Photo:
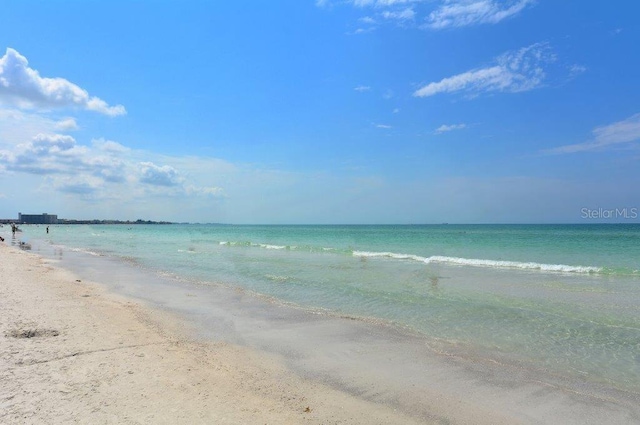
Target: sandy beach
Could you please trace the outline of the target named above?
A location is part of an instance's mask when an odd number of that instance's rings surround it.
[[[0,248],[0,422],[4,424],[119,423],[206,423],[251,424],[278,423],[356,424],[467,423],[513,423],[517,421],[458,399],[441,398],[434,394],[432,413],[408,416],[389,405],[374,403],[320,383],[301,378],[287,369],[275,356],[226,343],[198,340],[180,318],[109,292],[99,283],[86,281],[38,256],[3,244]]]
[[[301,424],[640,424],[636,394],[578,381],[570,381],[546,372],[439,347],[412,333],[380,323],[309,312],[234,288],[201,286],[163,278],[98,256],[66,251],[50,256],[40,244],[30,251],[0,243],[0,424],[60,424],[65,423],[108,424]]]

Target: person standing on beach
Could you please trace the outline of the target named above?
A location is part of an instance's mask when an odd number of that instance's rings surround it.
[[[49,234],[49,226],[47,226],[46,229],[46,233]]]

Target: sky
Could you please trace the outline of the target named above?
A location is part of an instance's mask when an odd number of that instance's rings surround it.
[[[60,218],[271,224],[566,223],[640,222],[640,3],[634,0],[588,2],[572,0],[391,0],[171,1],[24,0],[3,2],[0,20],[0,218],[17,218],[18,214],[56,213]]]

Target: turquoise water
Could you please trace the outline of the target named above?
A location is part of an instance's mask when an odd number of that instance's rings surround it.
[[[163,273],[203,285],[220,284],[241,288],[307,309],[383,321],[418,332],[430,343],[436,343],[444,350],[454,350],[502,362],[509,362],[640,393],[640,225],[460,225],[406,226],[237,226],[215,225],[142,225],[50,226],[51,234],[45,234],[44,226],[25,226],[23,238],[45,239],[56,246],[119,259],[146,269]]]

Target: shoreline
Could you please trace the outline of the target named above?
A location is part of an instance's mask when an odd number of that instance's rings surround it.
[[[43,423],[286,423],[343,423],[347,424],[406,423],[439,423],[438,416],[417,418],[398,411],[391,406],[370,402],[292,373],[276,357],[227,343],[198,341],[186,322],[172,315],[110,292],[98,283],[84,281],[68,271],[54,266],[41,257],[3,244],[0,248],[1,336],[0,375],[4,384],[0,390],[0,422],[8,424]],[[457,423],[482,423],[470,417]],[[488,423],[495,423],[496,416],[487,415]]]
[[[31,323],[60,335],[29,338],[4,337],[11,347],[3,350],[2,376],[18,377],[26,362],[38,369],[36,376],[22,377],[8,389],[0,390],[0,406],[14,416],[0,417],[6,423],[108,422],[110,417],[121,423],[364,423],[448,423],[457,424],[570,423],[640,423],[638,408],[619,398],[600,397],[537,377],[529,371],[456,356],[382,327],[336,317],[321,317],[302,311],[292,313],[287,307],[270,305],[265,300],[229,290],[212,292],[190,286],[148,286],[146,273],[120,274],[116,263],[104,265],[105,259],[67,252],[61,262],[38,252],[32,253],[2,245],[0,255],[13,261],[1,263],[3,335],[20,329],[20,324]],[[44,348],[39,358],[28,351],[31,345]],[[21,397],[9,392],[22,388],[34,388]],[[34,417],[32,422],[19,416],[23,412]],[[86,404],[93,406],[89,412],[78,407]],[[84,264],[84,271],[68,266]],[[108,365],[109,374],[101,373],[104,364]],[[68,406],[62,415],[57,406]],[[48,325],[56,320],[65,325]],[[39,302],[23,298],[35,296]],[[33,404],[50,408],[30,408]],[[46,369],[55,363],[57,370]],[[79,368],[84,374],[71,372]]]
[[[4,260],[0,266],[2,281],[2,380],[5,384],[0,391],[0,421],[4,423],[213,423],[340,423],[418,423],[388,408],[348,398],[318,385],[302,382],[274,360],[230,344],[197,342],[184,323],[164,312],[152,311],[140,304],[108,292],[95,283],[82,281],[67,271],[53,267],[39,257],[2,245],[0,252]],[[340,401],[346,408],[333,411],[325,407],[332,402]]]

